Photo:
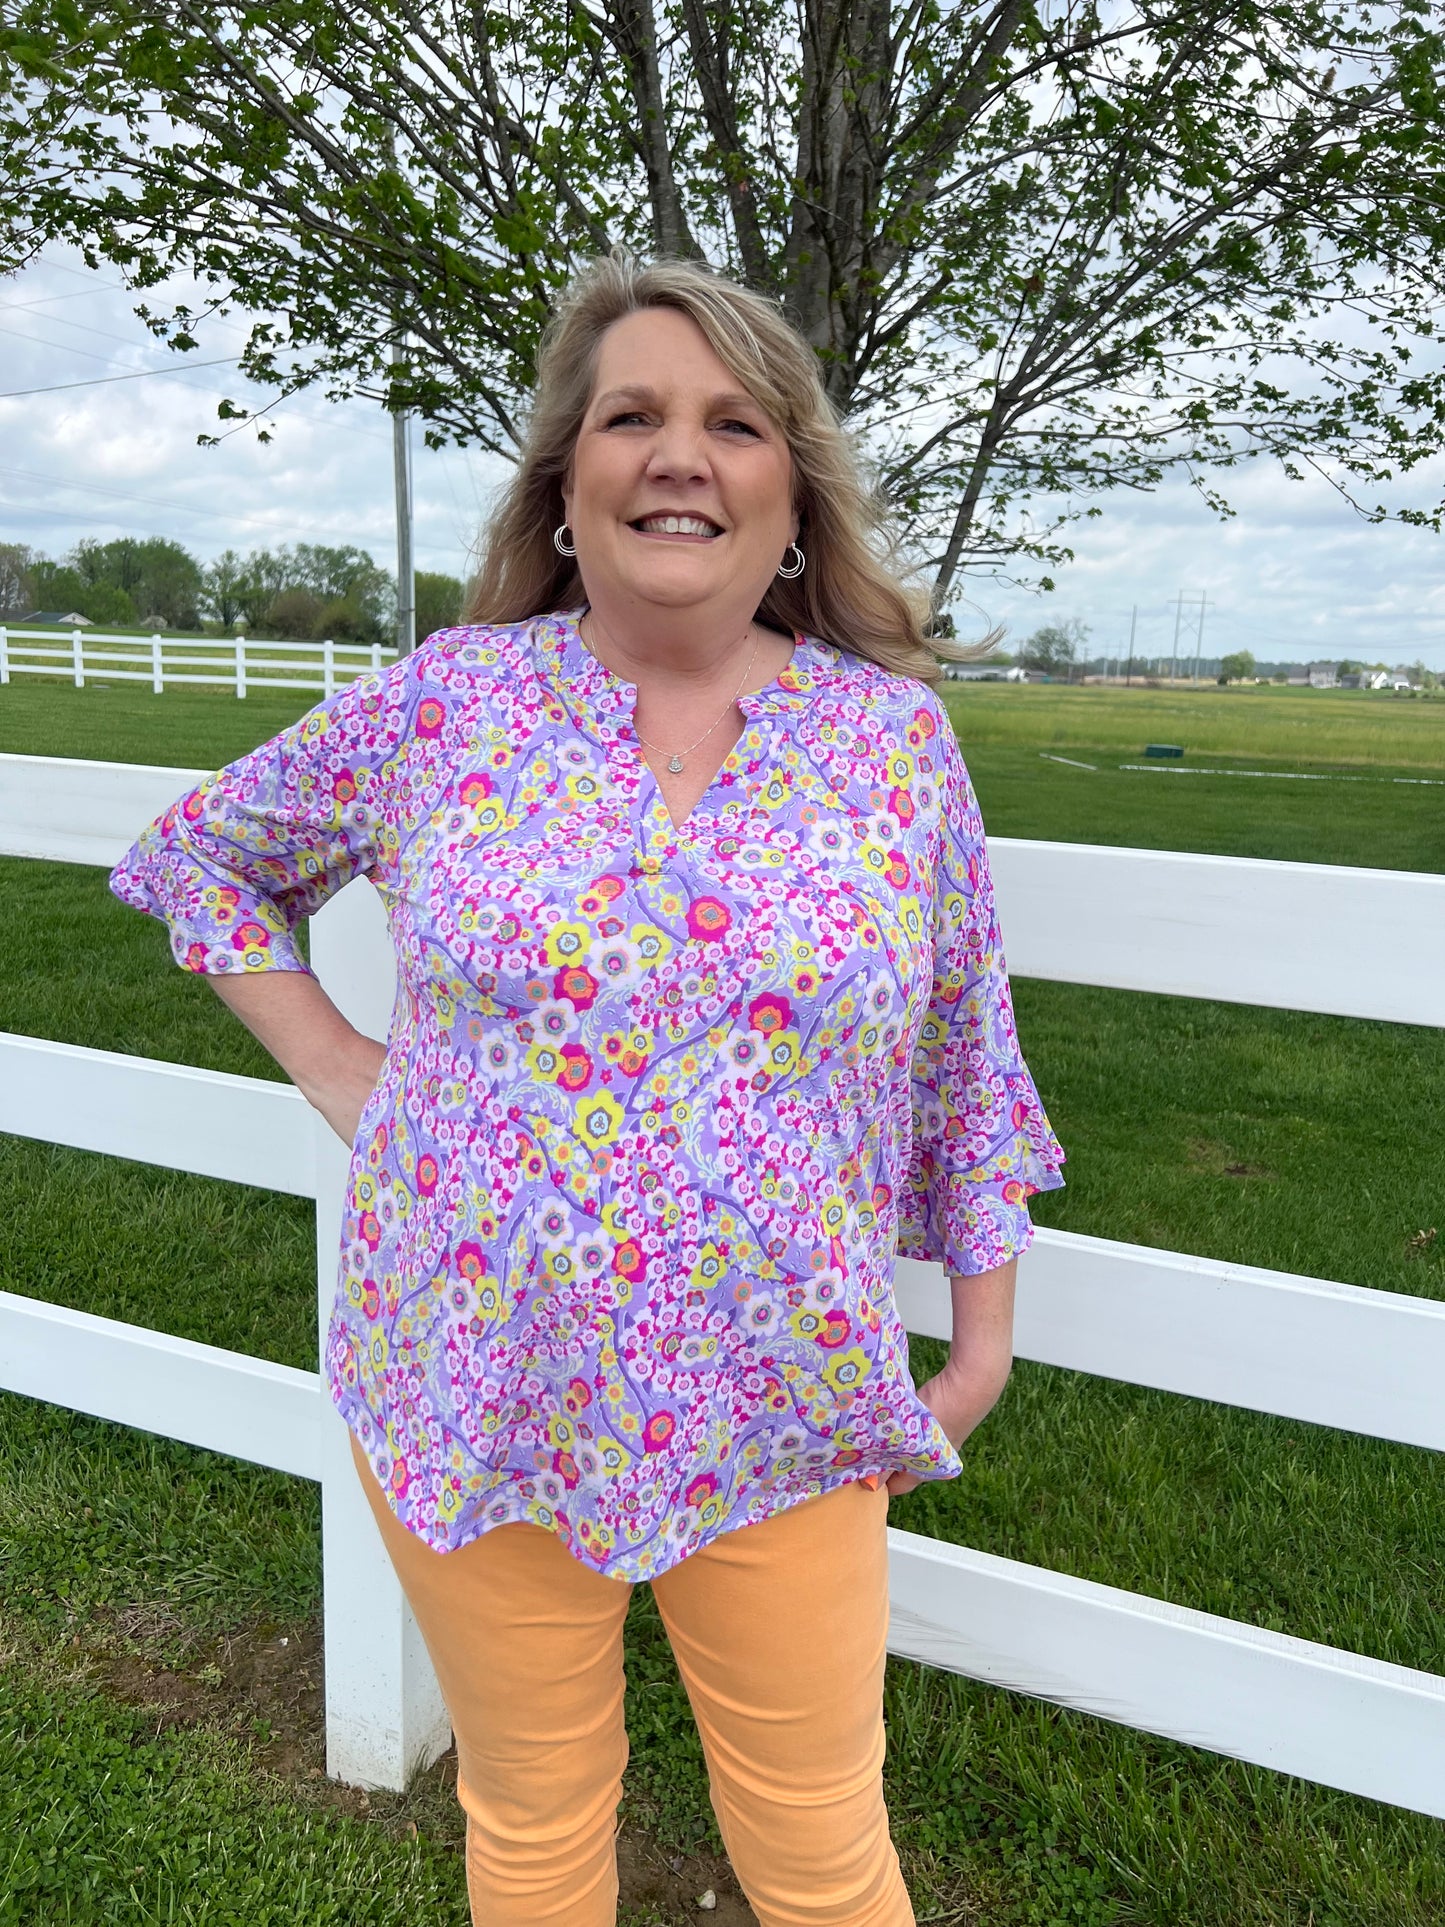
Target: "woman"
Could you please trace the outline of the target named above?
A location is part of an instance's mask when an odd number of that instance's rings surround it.
[[[808,349],[770,305],[698,267],[598,261],[570,289],[544,344],[527,450],[491,531],[465,625],[339,695],[172,806],[115,871],[116,894],[169,922],[177,961],[204,974],[354,1150],[327,1373],[379,1526],[428,1643],[457,1735],[471,1905],[478,1927],[606,1927],[616,1918],[615,1818],[626,1756],[621,1636],[632,1583],[651,1581],[702,1735],[720,1833],[760,1922],[900,1927],[914,1919],[889,1834],[882,1785],[888,1498],[961,1470],[957,1447],[996,1401],[1009,1370],[1015,1258],[1030,1240],[1027,1195],[1059,1184],[1060,1153],[1017,1048],[979,818],[913,599],[874,556],[867,502]],[[300,961],[290,933],[330,892],[365,872],[385,898],[401,990],[386,1045],[353,1031]],[[955,1331],[947,1367],[915,1392],[890,1284],[898,1251],[943,1262],[951,1276]]]

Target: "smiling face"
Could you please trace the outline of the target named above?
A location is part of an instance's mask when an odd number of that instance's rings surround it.
[[[606,621],[683,610],[745,625],[752,616],[798,528],[792,504],[792,462],[785,436],[716,354],[698,325],[680,311],[655,307],[628,315],[608,328],[599,345],[593,390],[578,435],[563,499],[586,592]]]

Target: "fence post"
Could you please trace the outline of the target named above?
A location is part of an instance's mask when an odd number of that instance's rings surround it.
[[[151,638],[151,671],[153,694],[163,694],[163,673],[162,636],[158,633],[154,633]]]
[[[322,1440],[323,1584],[328,1775],[352,1784],[402,1789],[412,1768],[436,1760],[450,1743],[449,1723],[429,1657],[376,1527],[351,1458],[348,1428],[325,1391],[325,1346],[335,1293],[349,1156],[346,1147],[319,1115],[315,1118],[317,1189],[317,1291],[323,1385]],[[359,879],[335,895],[311,921],[311,962],[324,988],[351,1021],[371,1035],[386,1035],[395,998],[396,967],[383,904],[369,884]]]
[[[75,688],[84,688],[83,638],[80,629],[74,628],[71,635],[73,676]]]
[[[381,670],[381,645],[377,642],[373,642],[371,646],[371,669],[374,674],[379,674]]]
[[[328,637],[323,644],[324,696],[329,697],[336,693],[334,641]]]
[[[239,634],[235,639],[235,692],[238,699],[244,699],[247,693],[246,684],[245,637]]]
[[[8,685],[10,678],[8,648],[8,631],[4,625],[0,625],[0,686]]]

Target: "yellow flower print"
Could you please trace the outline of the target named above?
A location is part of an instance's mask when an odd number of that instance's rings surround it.
[[[556,1082],[561,1073],[565,1062],[561,1050],[547,1040],[532,1045],[527,1052],[525,1060],[528,1068],[535,1077],[545,1082]]]
[[[613,1142],[618,1137],[623,1117],[622,1106],[606,1090],[586,1094],[577,1107],[576,1114],[578,1135],[593,1149],[599,1149]]]
[[[548,1420],[548,1439],[554,1449],[569,1450],[573,1447],[577,1439],[577,1430],[572,1420],[564,1414],[552,1413]]]
[[[564,921],[553,926],[546,936],[545,954],[549,963],[556,968],[583,961],[594,942],[594,933],[584,923]]]
[[[709,1241],[702,1247],[689,1281],[689,1289],[708,1290],[716,1284],[723,1274],[725,1261],[714,1243]]]
[[[835,1393],[855,1390],[865,1381],[868,1371],[868,1358],[860,1347],[853,1347],[827,1358],[821,1368],[821,1375]]]

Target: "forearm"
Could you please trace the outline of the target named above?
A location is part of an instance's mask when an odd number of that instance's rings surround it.
[[[375,1086],[385,1054],[385,1045],[358,1032],[340,1012],[315,977],[300,971],[266,970],[240,976],[207,974],[207,980],[220,998],[260,1042],[307,1098],[346,1142],[353,1137],[363,1106]]]
[[[1013,1357],[1013,1331],[1017,1258],[981,1275],[950,1275],[953,1317],[952,1336],[946,1372],[967,1390],[970,1405],[978,1406],[974,1423],[982,1419],[998,1399],[1008,1379]]]

